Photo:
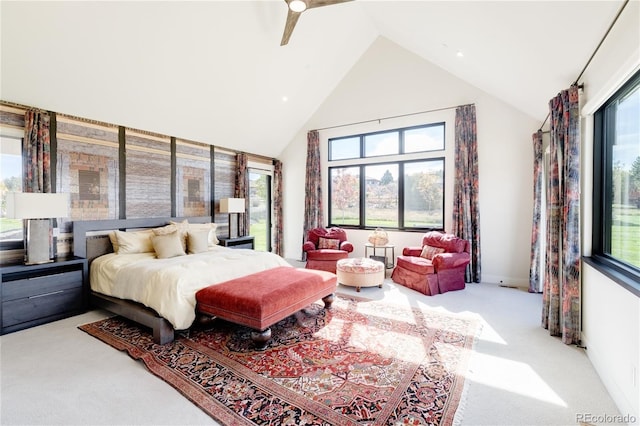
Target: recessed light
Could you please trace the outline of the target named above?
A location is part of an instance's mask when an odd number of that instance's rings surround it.
[[[288,101],[288,97],[287,96],[283,96],[282,98],[282,102],[286,102]]]
[[[460,58],[462,58],[464,55],[462,51],[457,51],[456,56]]]

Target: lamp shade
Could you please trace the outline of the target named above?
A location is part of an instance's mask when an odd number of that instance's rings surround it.
[[[220,200],[220,213],[245,213],[245,198],[224,198]]]
[[[61,218],[69,216],[69,193],[30,193],[8,192],[6,195],[6,218],[23,219]]]

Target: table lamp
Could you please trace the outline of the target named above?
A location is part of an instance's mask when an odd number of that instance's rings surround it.
[[[59,218],[68,217],[69,211],[69,193],[29,193],[7,192],[6,197],[6,218],[22,219],[27,221],[27,230],[25,238],[25,264],[37,264],[51,262],[52,258],[50,249],[52,240],[51,218]]]
[[[232,236],[231,231],[231,215],[237,213],[245,213],[245,198],[224,198],[220,200],[220,213],[228,213],[229,219],[229,238],[233,237]]]

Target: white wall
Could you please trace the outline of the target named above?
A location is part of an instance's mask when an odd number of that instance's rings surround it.
[[[587,349],[587,354],[610,394],[616,403],[622,415],[635,416],[635,425],[640,423],[640,299],[589,265],[583,263],[582,280],[582,340]],[[640,66],[640,2],[630,2],[585,73],[582,81],[585,85],[583,100],[585,104],[582,111],[584,117],[582,155],[583,173],[582,192],[583,224],[582,241],[585,255],[591,255],[592,222],[593,128],[593,114]]]
[[[310,130],[473,103],[476,105],[480,183],[481,259],[482,281],[527,287],[528,283],[532,206],[532,156],[531,135],[541,123],[384,38],[378,38],[303,127],[280,157],[283,163],[285,229],[284,234],[285,257],[300,260],[304,209],[306,146],[306,133]],[[447,145],[453,149],[453,119],[455,113],[454,109],[445,111],[321,131],[322,151],[326,158],[326,138],[425,123],[447,119]],[[421,233],[390,233],[390,242],[396,245],[396,256],[403,246],[420,245]],[[355,246],[354,256],[364,255],[364,244],[370,231],[348,231],[349,238]],[[451,202],[453,179],[447,179],[446,200]],[[451,209],[446,210],[445,227],[451,229]],[[452,172],[453,164],[446,164],[447,170]],[[325,169],[322,182],[327,182]]]

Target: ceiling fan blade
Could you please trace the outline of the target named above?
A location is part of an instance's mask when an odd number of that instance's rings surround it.
[[[348,2],[352,1],[354,0],[308,0],[307,3],[307,9],[315,8],[325,6],[331,5]]]
[[[294,12],[289,9],[283,35],[281,42],[281,46],[286,45],[290,39],[291,35],[301,13],[297,12]]]

